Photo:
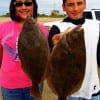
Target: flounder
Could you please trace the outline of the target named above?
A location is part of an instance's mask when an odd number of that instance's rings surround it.
[[[22,67],[23,69],[27,74],[32,81],[32,86],[31,95],[33,95],[34,96],[36,100],[41,100],[41,94],[39,90],[39,87],[38,87],[41,82],[42,81],[43,81],[46,68],[48,63],[49,53],[49,48],[47,40],[44,36],[43,32],[42,32],[33,19],[29,17],[30,18],[27,18],[24,24],[21,32],[18,39],[18,51],[20,59],[22,63]]]
[[[73,29],[69,31],[67,32],[69,33],[64,34],[57,44],[53,49],[50,58],[50,66],[48,67],[47,78],[47,82],[49,86],[54,93],[58,95],[58,100],[66,100],[66,97],[69,96],[79,90],[82,84],[84,77],[85,73],[86,61],[86,53],[84,37],[84,29],[81,28],[81,26],[78,26]]]

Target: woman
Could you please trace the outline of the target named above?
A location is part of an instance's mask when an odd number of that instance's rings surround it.
[[[37,24],[43,32],[46,38],[47,38],[48,32],[44,26],[38,22],[37,21],[37,5],[36,0],[11,0],[10,5],[10,12],[11,20],[0,24],[0,59],[1,75],[0,80],[1,88],[3,99],[4,100],[33,100],[35,99],[31,96],[30,95],[30,91],[32,84],[31,80],[28,77],[23,71],[21,67],[21,63],[18,54],[16,45],[17,45],[18,34],[19,35],[23,26],[23,24],[25,20],[28,16],[32,16],[36,21]],[[43,87],[39,88],[42,89],[42,88]]]

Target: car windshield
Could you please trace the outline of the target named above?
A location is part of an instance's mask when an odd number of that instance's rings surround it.
[[[94,14],[93,14],[93,12],[90,11],[86,11],[84,13],[85,18],[87,18],[87,19],[96,19],[100,21],[100,11],[97,10],[97,11],[94,10]],[[95,16],[94,15],[95,15]],[[93,16],[94,16],[94,17]]]
[[[100,11],[95,11],[96,19],[100,21]]]
[[[89,11],[85,12],[84,13],[84,17],[88,19],[93,19],[92,13]]]

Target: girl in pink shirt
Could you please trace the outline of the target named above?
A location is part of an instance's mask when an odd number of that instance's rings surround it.
[[[1,69],[0,82],[3,98],[3,100],[33,100],[33,97],[30,96],[30,91],[32,84],[31,80],[28,77],[21,67],[21,62],[19,58],[17,50],[16,45],[18,41],[18,37],[21,31],[23,24],[25,20],[28,16],[32,16],[33,14],[33,18],[37,19],[37,4],[35,0],[28,0],[30,1],[22,0],[11,0],[10,7],[10,12],[11,18],[12,20],[5,22],[1,24],[0,25],[0,61]],[[43,32],[46,38],[48,37],[48,32],[46,28],[41,23],[37,22],[36,22],[39,27]]]

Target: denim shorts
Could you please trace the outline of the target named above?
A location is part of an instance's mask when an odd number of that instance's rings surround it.
[[[34,100],[34,97],[30,96],[30,93],[31,87],[23,88],[13,89],[9,89],[2,87],[1,88],[2,96],[3,100]]]
[[[65,100],[100,100],[100,95],[96,95],[98,96],[92,96],[92,98],[91,99],[87,99],[75,97],[69,97]]]
[[[3,100],[35,100],[34,97],[30,96],[30,93],[31,87],[23,88],[13,89],[9,89],[2,87],[1,88],[2,96]],[[39,87],[41,94],[43,90],[43,84],[40,84]]]

